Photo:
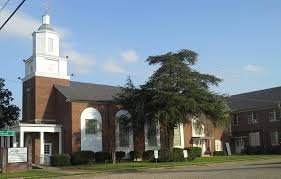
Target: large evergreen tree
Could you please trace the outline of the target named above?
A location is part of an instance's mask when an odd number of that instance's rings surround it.
[[[120,95],[117,101],[132,113],[133,119],[139,123],[139,121],[150,120],[154,122],[160,121],[161,127],[166,131],[165,144],[161,147],[170,148],[173,146],[174,126],[180,123],[190,123],[191,119],[195,117],[199,119],[198,122],[202,122],[202,116],[212,122],[212,124],[217,125],[227,121],[228,117],[224,102],[224,96],[218,94],[211,91],[210,87],[214,85],[218,85],[222,80],[210,74],[203,74],[191,68],[198,61],[198,54],[189,50],[182,50],[175,53],[170,52],[166,54],[157,56],[150,56],[146,61],[151,65],[159,65],[159,67],[153,74],[146,83],[138,88],[136,88],[130,80],[124,88],[124,93]]]
[[[0,129],[5,127],[6,126],[10,126],[14,124],[18,121],[20,112],[20,109],[15,105],[11,104],[11,101],[13,101],[12,94],[9,90],[5,88],[5,80],[1,78],[0,79]]]

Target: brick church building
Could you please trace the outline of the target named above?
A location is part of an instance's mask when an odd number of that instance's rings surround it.
[[[68,58],[60,57],[60,35],[50,26],[50,16],[46,14],[42,16],[42,24],[37,31],[33,32],[33,55],[25,61],[25,76],[23,79],[23,96],[22,121],[18,124],[10,128],[16,132],[16,135],[11,142],[14,147],[19,147],[30,146],[32,149],[32,157],[33,163],[42,164],[50,155],[65,153],[71,154],[75,151],[83,150],[100,151],[110,151],[111,139],[116,135],[116,150],[128,152],[134,150],[136,145],[140,146],[144,150],[149,150],[160,149],[163,136],[163,130],[154,136],[148,136],[149,124],[145,123],[142,130],[135,134],[132,129],[124,128],[118,122],[117,118],[122,115],[130,115],[126,109],[121,109],[119,105],[114,102],[114,96],[121,92],[121,87],[77,82],[71,81],[68,71]],[[182,148],[192,146],[198,146],[202,147],[202,155],[206,154],[208,151],[223,150],[223,145],[222,138],[224,133],[222,129],[215,129],[209,136],[204,132],[197,129],[192,125],[179,124],[174,130],[174,146]]]

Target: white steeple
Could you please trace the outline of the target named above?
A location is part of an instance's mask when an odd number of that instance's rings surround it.
[[[50,17],[48,13],[47,13],[42,16],[42,23],[40,27],[39,27],[37,31],[33,32],[32,37],[33,35],[33,55],[29,59],[25,60],[25,76],[24,81],[34,76],[42,76],[46,77],[66,79],[71,79],[67,74],[67,63],[68,59],[60,57],[60,37],[58,33],[51,27],[50,22]]]

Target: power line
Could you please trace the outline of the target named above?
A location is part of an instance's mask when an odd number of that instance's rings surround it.
[[[17,11],[22,5],[26,0],[23,0],[17,7],[9,17],[0,28],[0,31],[10,19]]]
[[[8,3],[10,0],[7,0],[6,2],[1,9],[0,12],[1,14],[2,11]]]

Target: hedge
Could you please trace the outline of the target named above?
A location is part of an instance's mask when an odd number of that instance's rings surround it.
[[[94,161],[95,157],[95,153],[92,151],[76,151],[78,152],[74,152],[71,156],[71,163],[74,165],[78,165],[92,163]]]
[[[183,149],[179,148],[173,148],[173,161],[175,162],[179,162],[184,161]]]
[[[131,162],[132,161],[136,160],[142,157],[142,153],[143,154],[141,150],[133,150],[135,151],[130,151],[129,154]]]
[[[213,154],[213,156],[225,156],[225,152],[223,151],[214,151]]]
[[[183,149],[187,150],[188,154],[188,158],[186,159],[190,160],[193,160],[197,157],[201,157],[201,155],[202,149],[199,147],[188,147],[190,148],[185,148]]]
[[[142,156],[143,160],[148,161],[154,161],[154,150],[146,150],[148,151],[144,151]]]
[[[101,152],[96,152],[94,156],[95,156],[95,161],[99,163],[100,161],[100,163],[103,162],[108,161],[106,160],[111,160],[111,157],[109,153],[108,152],[104,152],[100,151]]]
[[[160,149],[158,153],[159,157],[158,155],[159,158],[158,159],[159,162],[172,162],[173,160],[173,154],[170,150],[166,149]]]
[[[61,154],[59,155],[54,155],[50,156],[50,162],[51,166],[55,167],[60,166],[66,166],[71,165],[70,159],[71,159],[70,155],[68,154]]]
[[[118,162],[122,161],[120,160],[123,159],[125,156],[125,152],[123,151],[116,151],[115,154],[117,163]]]

